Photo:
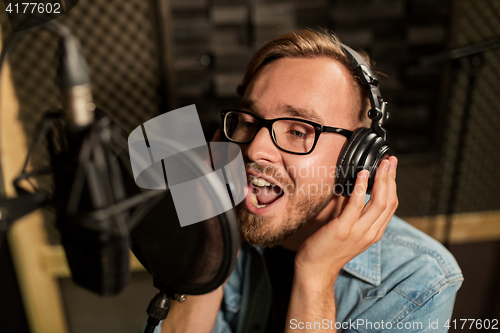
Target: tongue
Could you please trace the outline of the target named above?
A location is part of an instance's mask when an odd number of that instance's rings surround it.
[[[263,186],[265,187],[261,187],[257,188],[261,191],[257,191],[257,197],[260,203],[263,204],[267,205],[273,202],[279,198],[282,194],[281,189],[279,186]]]

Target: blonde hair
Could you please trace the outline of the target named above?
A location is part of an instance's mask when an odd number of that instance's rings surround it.
[[[291,58],[311,58],[319,56],[326,56],[338,61],[346,67],[351,74],[353,79],[353,86],[359,98],[355,103],[354,108],[358,110],[354,120],[360,123],[364,126],[368,126],[371,122],[367,115],[370,105],[366,90],[362,86],[359,79],[353,71],[341,45],[340,41],[334,33],[326,31],[320,32],[309,30],[295,30],[284,34],[273,39],[260,48],[250,61],[243,79],[242,83],[237,90],[238,94],[243,96],[250,82],[257,73],[260,68],[276,59],[288,57]],[[365,54],[362,55],[368,65],[370,62],[368,56]]]

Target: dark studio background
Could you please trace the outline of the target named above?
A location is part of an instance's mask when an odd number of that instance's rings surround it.
[[[80,0],[77,6],[61,18],[80,39],[93,81],[95,103],[109,113],[128,132],[157,114],[196,103],[208,140],[220,122],[219,109],[234,107],[238,100],[236,88],[253,53],[268,40],[283,32],[298,28],[327,28],[335,31],[343,42],[354,48],[367,50],[375,64],[375,69],[387,75],[380,77],[382,94],[389,103],[392,120],[388,126],[391,142],[401,160],[398,170],[399,216],[412,218],[442,214],[500,211],[499,131],[500,127],[500,49],[485,52],[479,59],[482,64],[472,85],[468,76],[473,66],[468,59],[452,61],[444,60],[427,65],[429,58],[452,49],[500,37],[500,2],[496,0],[352,0],[348,1],[322,0],[234,0]],[[56,70],[58,46],[57,38],[47,31],[33,28],[13,51],[9,58],[13,82],[20,105],[20,118],[27,136],[31,138],[43,111],[60,106]],[[155,292],[147,273],[132,273],[132,284],[118,297],[102,299],[74,285],[70,279],[61,279],[60,284],[70,332],[137,332],[146,316],[146,306]],[[500,238],[497,226],[491,237],[481,241],[466,238],[449,245],[465,274],[465,282],[457,295],[454,318],[500,319]],[[3,242],[0,254],[0,332],[29,332],[7,244]],[[51,244],[58,244],[58,235],[53,225],[54,217],[49,210],[44,213]],[[10,36],[11,30],[1,3],[2,41]],[[35,156],[35,163],[43,164],[47,154],[41,153]],[[45,186],[50,186],[50,180],[44,180]],[[433,224],[426,230],[432,234]]]

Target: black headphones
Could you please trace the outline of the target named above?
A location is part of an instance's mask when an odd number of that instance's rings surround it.
[[[358,172],[362,170],[370,170],[367,193],[371,192],[376,171],[382,160],[387,158],[393,154],[387,143],[387,133],[383,126],[391,115],[386,110],[387,103],[383,99],[378,88],[378,81],[368,65],[358,53],[342,43],[342,47],[351,65],[352,70],[359,79],[363,87],[367,91],[371,107],[368,113],[368,117],[373,121],[370,128],[364,127],[358,128],[345,143],[339,155],[336,170],[335,190],[337,194],[341,194],[345,197],[350,197],[354,189],[354,186]]]

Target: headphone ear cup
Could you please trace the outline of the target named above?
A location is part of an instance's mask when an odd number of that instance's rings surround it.
[[[361,170],[365,169],[370,171],[368,182],[367,194],[371,194],[371,192],[374,182],[374,178],[380,164],[383,160],[388,158],[393,155],[392,151],[389,147],[386,141],[382,137],[378,136],[373,140],[370,148],[367,152],[365,159],[364,157],[363,166],[359,169]]]
[[[352,136],[344,145],[339,156],[337,163],[335,192],[348,198],[352,194],[358,173],[365,169],[370,171],[367,193],[371,193],[376,170],[383,158],[386,158],[392,154],[385,140],[381,137],[371,128],[360,128],[354,132]]]
[[[335,190],[336,194],[341,194],[346,197],[349,197],[352,192],[354,185],[352,182],[352,178],[356,176],[359,171],[355,169],[357,165],[353,165],[355,160],[359,160],[359,146],[363,143],[365,138],[371,131],[371,129],[362,127],[356,130],[350,138],[345,143],[341,151],[337,162]]]

